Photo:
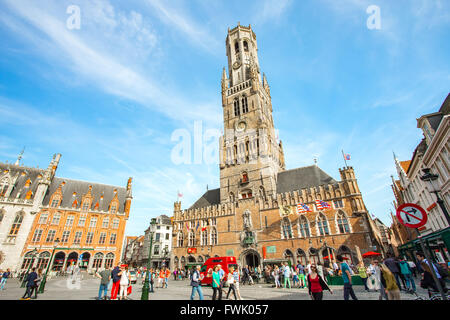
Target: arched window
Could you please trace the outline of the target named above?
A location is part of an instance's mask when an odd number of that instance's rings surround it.
[[[217,232],[216,228],[212,228],[211,231],[211,245],[217,245]]]
[[[248,101],[246,96],[245,95],[242,99],[242,112],[243,114],[248,113]]]
[[[9,186],[9,179],[6,177],[0,181],[0,197],[1,197],[5,196]]]
[[[109,253],[106,255],[105,262],[105,269],[106,267],[111,268],[114,262],[114,257],[115,257],[113,253]]]
[[[234,101],[234,114],[235,116],[239,116],[240,114],[240,109],[239,100],[237,99],[235,100]]]
[[[307,261],[306,253],[301,249],[297,249],[297,256],[298,262],[304,266],[306,266],[308,264]]]
[[[50,257],[50,253],[46,251],[41,253],[40,253],[38,258],[37,269],[38,270],[40,269],[45,270],[49,262]]]
[[[101,268],[103,260],[103,253],[99,252],[97,252],[94,256],[93,264],[92,266],[94,269],[99,268]]]
[[[10,230],[9,235],[10,236],[16,236],[20,228],[23,221],[24,215],[24,213],[22,212],[18,212],[20,213],[17,213]]]
[[[239,53],[239,43],[237,42],[235,42],[235,52],[236,54]]]
[[[300,233],[302,238],[310,237],[310,233],[309,224],[307,219],[303,214],[299,219]]]
[[[309,251],[309,259],[311,263],[317,264],[319,261],[318,250],[314,248],[310,248]]]
[[[291,224],[288,218],[286,217],[284,217],[282,221],[282,231],[283,239],[289,239],[293,238],[293,236]]]
[[[244,51],[248,52],[249,50],[247,41],[244,41],[243,43]]]
[[[178,240],[177,238],[178,246],[179,247],[183,247],[183,241],[184,243],[183,234],[181,231],[178,234]]]
[[[336,219],[339,232],[340,233],[350,233],[350,229],[349,226],[348,221],[345,215],[342,211],[338,211]]]
[[[323,213],[319,213],[319,215],[317,219],[317,225],[319,233],[320,236],[328,235],[330,234],[329,231],[328,223],[326,217]]]
[[[189,234],[189,245],[190,247],[194,247],[195,245],[195,232],[192,230]]]

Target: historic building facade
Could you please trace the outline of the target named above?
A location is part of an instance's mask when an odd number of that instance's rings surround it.
[[[165,215],[161,215],[156,218],[156,222],[154,225],[150,225],[145,231],[144,240],[142,250],[142,261],[141,266],[147,266],[147,264],[149,257],[150,235],[153,234],[152,249],[152,254],[150,260],[150,266],[154,268],[159,268],[163,266],[169,266],[170,262],[170,255],[172,248],[172,225],[170,217]]]
[[[340,180],[336,181],[316,165],[289,170],[285,169],[284,153],[282,143],[277,141],[272,114],[272,104],[269,85],[265,75],[261,75],[258,61],[256,36],[251,27],[238,26],[227,33],[226,50],[228,58],[228,74],[224,67],[221,84],[224,128],[224,134],[220,140],[220,188],[208,191],[187,210],[181,210],[181,202],[175,202],[173,217],[173,234],[172,267],[184,267],[189,264],[200,263],[213,256],[236,256],[241,265],[261,265],[289,261],[293,263],[298,260],[304,263],[311,260],[325,262],[329,256],[333,259],[338,252],[345,255],[354,263],[361,259],[361,254],[376,249],[377,241],[373,231],[374,225],[365,207],[353,168],[347,167],[339,170]],[[296,206],[301,203],[307,205],[312,211],[298,214]],[[330,203],[330,208],[316,207],[316,199]]]
[[[49,186],[53,178],[61,156],[60,154],[54,155],[47,169],[42,169],[24,166],[20,164],[22,153],[14,164],[0,163],[0,269],[4,270],[8,268],[15,271],[20,261],[20,256],[25,244],[37,212],[39,211]]]
[[[115,265],[120,262],[124,240],[124,232],[129,215],[132,196],[132,178],[129,178],[126,188],[81,181],[72,180],[54,177],[40,209],[35,218],[21,254],[22,258],[20,269],[26,269],[32,264],[37,267],[45,269],[50,261],[51,264],[51,270],[66,270],[72,265],[78,264],[82,269],[91,270]],[[34,260],[31,254],[33,250],[37,250],[37,255]],[[54,258],[50,260],[54,250]]]

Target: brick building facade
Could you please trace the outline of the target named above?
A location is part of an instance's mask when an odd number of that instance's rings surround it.
[[[298,260],[306,263],[311,260],[323,263],[332,252],[332,259],[338,253],[345,255],[355,264],[361,258],[361,254],[376,249],[377,241],[373,231],[373,223],[364,204],[353,168],[348,166],[340,170],[340,180],[336,181],[316,165],[286,171],[282,143],[276,135],[272,115],[272,104],[268,82],[265,75],[261,75],[258,61],[256,36],[250,27],[238,26],[228,32],[226,43],[228,62],[228,75],[224,67],[222,78],[222,94],[224,133],[220,140],[220,188],[208,191],[187,210],[182,210],[180,201],[174,203],[172,267],[183,267],[195,263],[201,263],[212,256],[236,256],[241,265],[261,265],[289,261],[293,263]],[[310,207],[312,211],[298,215],[297,206],[300,202]],[[316,206],[316,200],[326,201],[332,207],[323,209]]]

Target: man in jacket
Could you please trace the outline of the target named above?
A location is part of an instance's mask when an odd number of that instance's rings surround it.
[[[416,290],[415,282],[412,276],[412,271],[407,261],[403,260],[400,260],[399,264],[400,268],[400,271],[404,278],[406,283],[405,284],[406,290],[413,292],[417,291]],[[411,285],[411,289],[410,287]]]
[[[4,290],[4,287],[8,279],[11,275],[10,269],[8,267],[7,271],[2,274],[0,285],[0,289],[3,290]]]
[[[344,300],[348,300],[350,295],[351,296],[353,300],[358,300],[356,296],[352,287],[352,280],[349,266],[344,262],[343,263],[343,258],[341,255],[337,255],[337,260],[340,264],[341,268],[342,276],[344,284]]]
[[[203,300],[203,295],[201,287],[201,281],[203,278],[204,277],[200,275],[200,265],[197,265],[195,270],[193,272],[191,278],[191,282],[192,290],[190,299],[193,300],[194,300],[195,294],[195,292],[197,292],[200,300]]]
[[[37,273],[35,272],[36,268],[33,267],[31,273],[29,273],[25,281],[26,281],[26,291],[23,297],[22,296],[22,300],[30,300],[33,287],[35,286],[35,281],[38,277]]]
[[[121,272],[119,267],[117,264],[112,271],[111,275],[112,275],[113,282],[111,290],[111,300],[115,300],[117,299],[117,295],[120,287],[120,282],[121,276],[118,274]]]

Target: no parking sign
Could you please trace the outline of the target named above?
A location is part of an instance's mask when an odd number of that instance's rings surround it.
[[[407,227],[412,228],[418,228],[426,224],[427,220],[427,215],[425,210],[421,207],[415,204],[411,203],[406,203],[397,208],[396,214],[398,219],[400,223]]]

